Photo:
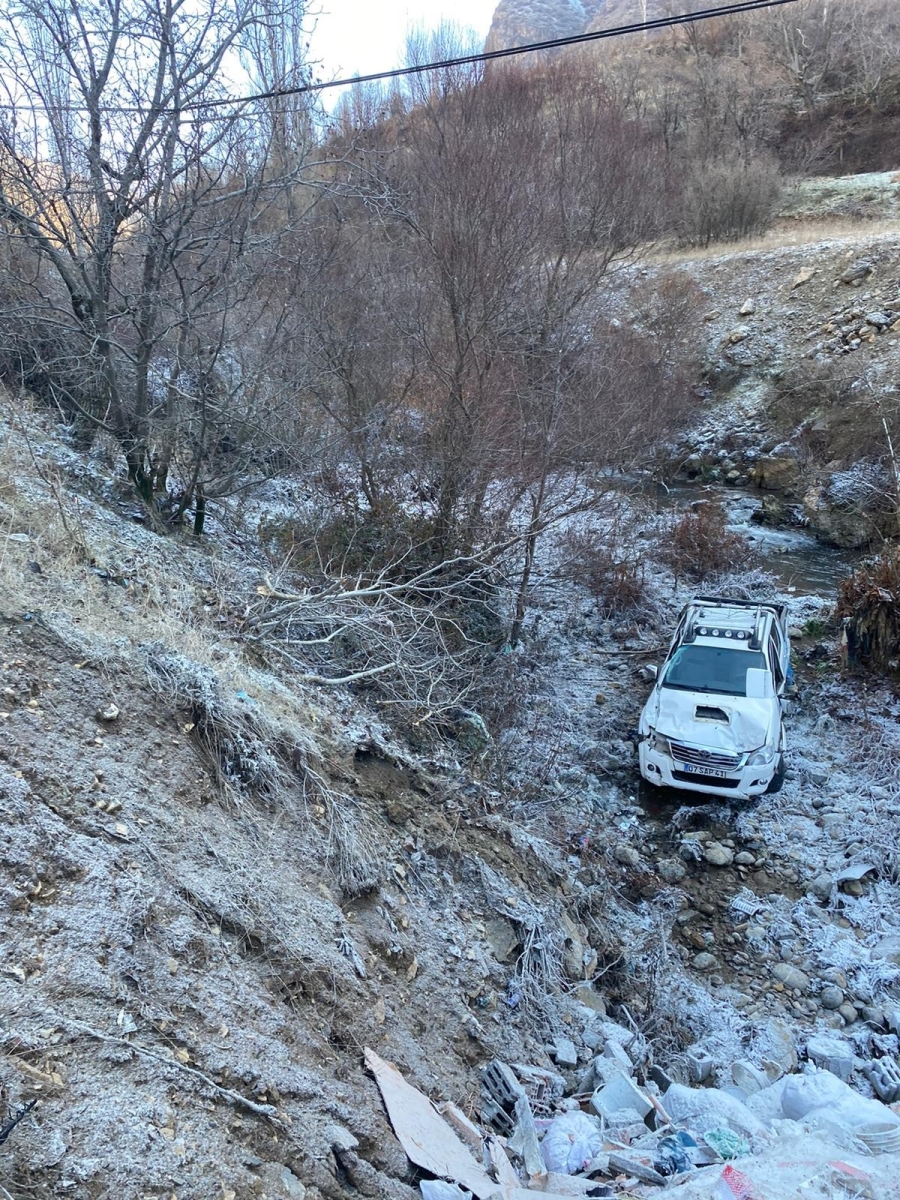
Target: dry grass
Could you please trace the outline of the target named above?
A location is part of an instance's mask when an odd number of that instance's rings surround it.
[[[864,564],[841,583],[836,611],[838,617],[846,620],[847,652],[851,662],[893,672],[900,670],[900,550],[892,547],[882,555]]]
[[[861,242],[878,241],[894,242],[900,234],[900,220],[887,219],[862,222],[850,219],[815,219],[805,220],[780,220],[765,234],[748,238],[739,242],[715,242],[705,247],[680,249],[674,241],[662,243],[647,255],[647,261],[655,265],[673,265],[724,258],[736,258],[747,254],[795,246],[804,247],[823,242],[842,242],[850,245]]]

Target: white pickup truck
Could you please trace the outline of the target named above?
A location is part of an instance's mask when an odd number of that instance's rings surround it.
[[[639,730],[639,758],[642,777],[651,784],[744,800],[781,789],[785,770],[785,736],[782,721],[785,688],[791,685],[790,649],[784,605],[702,596],[691,601],[682,612],[665,661],[658,670],[656,682],[641,715]]]

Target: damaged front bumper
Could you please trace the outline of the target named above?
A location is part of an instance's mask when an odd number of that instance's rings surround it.
[[[721,769],[683,762],[651,744],[651,738],[639,742],[639,763],[642,777],[651,784],[730,798],[749,800],[765,793],[771,782],[776,770],[775,760],[769,765],[739,765],[735,768]]]

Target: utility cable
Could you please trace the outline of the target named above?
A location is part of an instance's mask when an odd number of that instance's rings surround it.
[[[737,4],[723,4],[713,8],[652,19],[561,38],[545,40],[516,47],[509,47],[399,68],[336,80],[311,83],[289,88],[271,90],[239,98],[235,97],[196,102],[184,107],[194,109],[254,102],[364,83],[390,80],[407,76],[571,46],[638,33],[695,23],[724,16],[757,11],[797,3],[797,0],[743,0]]]
[[[597,41],[696,23],[725,16],[747,13],[794,4],[799,0],[744,0],[736,4],[721,4],[716,7],[637,22],[555,39],[548,39],[515,47],[508,47],[335,80],[308,83],[287,88],[276,88],[245,96],[220,98],[190,102],[179,108],[181,112],[205,110],[227,106],[249,104],[264,100],[277,99],[365,83],[385,81],[435,71],[590,43]],[[62,104],[55,106],[22,103],[18,105],[0,104],[0,111],[25,109],[58,112],[86,111],[83,106]],[[107,112],[144,114],[145,109],[110,106]]]

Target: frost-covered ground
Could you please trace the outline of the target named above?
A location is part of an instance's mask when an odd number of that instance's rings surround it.
[[[757,561],[773,565],[772,574],[755,567],[690,589],[653,561],[654,529],[647,528],[647,599],[634,616],[604,622],[586,591],[554,577],[552,551],[547,554],[545,584],[534,593],[528,639],[518,652],[530,686],[526,722],[506,737],[506,759],[521,821],[534,832],[554,823],[564,829],[574,863],[590,863],[592,847],[600,847],[621,873],[618,886],[637,903],[620,917],[637,945],[646,943],[648,925],[670,919],[672,932],[666,950],[670,988],[665,1000],[673,1020],[688,1026],[723,1068],[741,1054],[760,1064],[770,1053],[771,1036],[806,1037],[816,1028],[841,1031],[864,1058],[878,1036],[880,1053],[898,1048],[885,1017],[900,999],[900,703],[889,684],[846,674],[835,630],[824,632],[844,558],[826,555],[824,568],[814,542],[803,532],[770,532],[748,523],[750,496],[733,493],[728,505],[732,528],[757,537]],[[640,785],[632,737],[649,686],[640,669],[660,659],[680,606],[696,591],[782,600],[789,606],[794,662],[801,691],[788,716],[788,777],[782,793],[742,807],[683,793],[663,793]],[[711,865],[710,842],[729,850],[726,867]]]

